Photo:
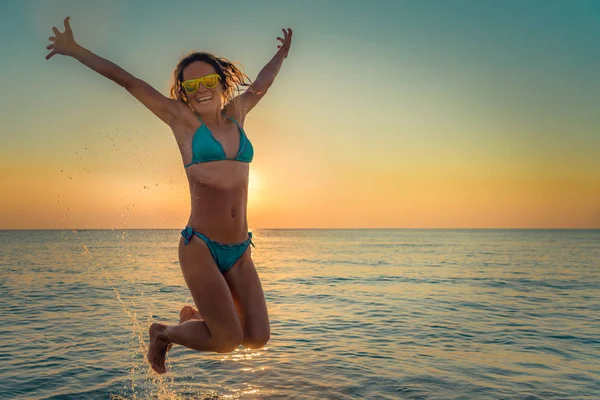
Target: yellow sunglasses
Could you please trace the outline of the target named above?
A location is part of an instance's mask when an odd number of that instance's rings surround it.
[[[212,89],[216,87],[221,79],[220,75],[216,74],[211,74],[199,78],[183,81],[181,85],[188,94],[196,92],[198,89],[201,82],[206,89]]]

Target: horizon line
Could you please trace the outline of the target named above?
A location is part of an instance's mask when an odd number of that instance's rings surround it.
[[[467,227],[461,227],[413,228],[392,227],[382,228],[369,227],[365,228],[343,228],[335,227],[333,228],[251,228],[250,231],[255,230],[593,230],[600,230],[600,227],[590,228],[564,227],[485,227],[487,228],[475,227],[471,228]],[[14,229],[10,228],[0,228],[0,231],[107,231],[148,230],[178,230],[182,228],[18,228]]]

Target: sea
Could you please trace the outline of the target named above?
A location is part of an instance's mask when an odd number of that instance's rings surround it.
[[[271,339],[263,349],[252,350],[241,347],[229,354],[203,353],[175,345],[168,355],[168,374],[156,375],[146,362],[149,323],[177,323],[180,308],[193,302],[181,274],[176,253],[181,230],[70,230],[0,231],[0,399],[596,399],[600,398],[600,230],[393,230],[254,230],[253,257],[265,291],[271,323]]]

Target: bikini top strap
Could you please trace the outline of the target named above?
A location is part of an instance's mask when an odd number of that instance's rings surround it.
[[[226,115],[225,117],[227,118],[236,124],[236,127],[237,125],[239,129],[243,131],[243,129],[239,123],[233,118]],[[195,114],[196,116],[200,121],[202,125],[205,125],[201,117],[197,114]]]
[[[242,129],[240,125],[234,118],[227,116],[225,117],[229,119],[233,122],[238,126],[238,128]]]

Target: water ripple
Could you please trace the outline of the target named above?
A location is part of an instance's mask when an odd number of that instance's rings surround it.
[[[145,359],[148,324],[154,320],[175,323],[181,306],[193,303],[176,261],[179,230],[137,231],[102,231],[0,232],[0,313],[3,323],[0,329],[0,393],[8,398],[47,399],[80,398],[234,399],[238,398],[435,399],[542,399],[591,398],[600,391],[600,292],[600,231],[435,231],[403,230],[359,231],[255,231],[254,259],[260,273],[269,307],[272,335],[267,347],[259,350],[239,349],[228,355],[200,353],[176,346],[170,351],[168,376],[153,375]]]

